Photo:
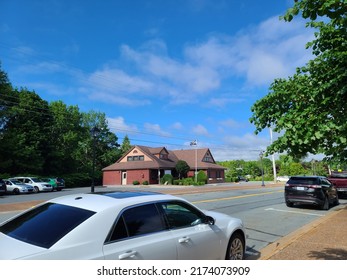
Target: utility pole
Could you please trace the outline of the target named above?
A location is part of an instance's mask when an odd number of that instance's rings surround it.
[[[195,174],[194,179],[195,177],[195,183],[197,183],[197,140],[193,140],[195,141],[191,141],[190,146],[195,146]]]

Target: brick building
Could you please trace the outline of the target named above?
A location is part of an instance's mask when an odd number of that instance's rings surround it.
[[[208,178],[208,183],[224,182],[224,174],[225,168],[215,163],[213,156],[208,148],[184,150],[173,150],[169,151],[165,147],[153,148],[145,146],[135,146],[115,163],[103,169],[103,185],[126,185],[131,184],[135,181],[142,183],[146,181],[150,184],[157,184],[160,182],[160,178],[164,176],[164,174],[172,174],[175,178],[175,167],[178,160],[185,160],[191,169],[188,173],[188,177],[194,177],[195,170],[199,171],[203,170]]]

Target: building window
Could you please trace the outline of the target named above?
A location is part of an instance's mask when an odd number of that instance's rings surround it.
[[[129,156],[127,157],[127,161],[144,161],[144,156],[143,155],[141,156]]]
[[[205,162],[213,162],[213,161],[212,157],[210,153],[206,153],[203,160]]]
[[[159,154],[159,158],[162,159],[168,159],[168,155],[166,154]]]

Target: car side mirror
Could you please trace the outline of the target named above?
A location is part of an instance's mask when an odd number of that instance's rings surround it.
[[[215,223],[215,222],[214,218],[210,216],[206,216],[206,218],[205,223],[210,225],[214,225]]]

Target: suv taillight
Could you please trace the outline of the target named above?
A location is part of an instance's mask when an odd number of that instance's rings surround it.
[[[307,187],[310,187],[308,188],[320,189],[323,187],[319,185],[311,185]]]

